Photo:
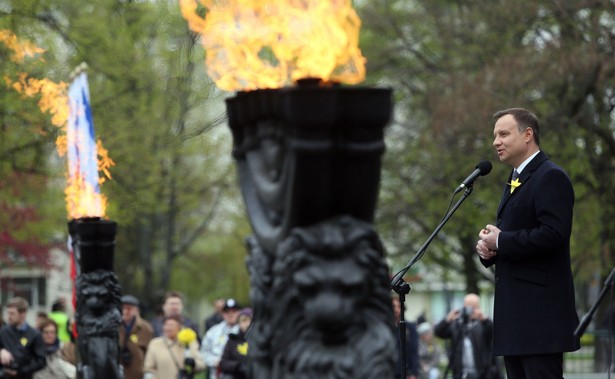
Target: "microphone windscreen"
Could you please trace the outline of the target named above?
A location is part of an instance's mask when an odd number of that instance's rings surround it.
[[[476,167],[477,168],[480,170],[480,175],[483,176],[487,175],[492,169],[492,164],[490,161],[486,160],[483,160],[479,162]]]

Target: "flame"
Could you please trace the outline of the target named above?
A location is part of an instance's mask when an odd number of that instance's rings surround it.
[[[57,83],[47,78],[39,79],[31,77],[26,73],[17,73],[17,79],[12,79],[5,74],[4,78],[6,85],[25,97],[33,98],[39,96],[37,105],[42,112],[48,112],[51,116],[51,123],[63,132],[56,139],[56,146],[59,156],[62,157],[66,155],[68,138],[66,134],[69,114],[68,87],[66,83],[62,82]],[[83,178],[71,177],[67,172],[67,187],[65,188],[66,204],[69,220],[84,217],[104,217],[106,212],[107,200],[106,196],[96,192]],[[19,41],[10,31],[0,30],[0,43],[3,43],[14,52],[13,62],[20,63],[26,58],[45,51],[26,41]],[[111,178],[110,167],[115,165],[114,161],[109,157],[107,149],[103,147],[102,142],[98,138],[97,143],[97,159],[98,171],[103,174],[99,179],[100,184]]]
[[[45,50],[38,47],[32,43],[28,41],[20,41],[15,35],[15,34],[8,30],[2,29],[0,32],[0,41],[9,49],[13,51],[13,55],[11,57],[11,61],[18,63],[22,63],[26,57],[31,57],[35,56],[44,52]]]
[[[365,60],[358,47],[360,20],[348,0],[179,0],[182,14],[193,31],[201,34],[201,41],[206,53],[207,71],[218,87],[224,90],[248,90],[260,88],[279,88],[303,78],[319,78],[323,80],[356,84],[365,79]],[[205,19],[198,14],[204,11]]]

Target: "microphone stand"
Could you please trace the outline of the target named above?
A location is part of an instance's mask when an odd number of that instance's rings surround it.
[[[391,289],[398,294],[400,303],[401,311],[399,326],[400,350],[400,373],[401,379],[406,379],[406,326],[404,314],[405,312],[405,296],[410,292],[411,288],[409,284],[404,281],[403,277],[413,265],[417,263],[425,253],[426,249],[446,223],[464,201],[473,191],[473,185],[468,185],[459,199],[445,216],[425,242],[406,266],[395,275],[391,281]]]
[[[604,286],[601,291],[596,301],[593,305],[588,313],[583,317],[581,322],[575,330],[574,333],[575,338],[580,338],[591,321],[591,320],[599,305],[600,304],[609,288],[615,286],[615,267],[613,269],[605,281]]]

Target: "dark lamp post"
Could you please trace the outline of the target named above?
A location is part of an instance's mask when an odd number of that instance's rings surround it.
[[[68,225],[72,241],[72,246],[79,270],[76,284],[77,300],[76,312],[77,334],[77,345],[80,361],[77,372],[77,377],[81,379],[122,379],[119,363],[118,333],[121,317],[121,291],[118,279],[113,270],[115,239],[117,224],[112,221],[103,220],[99,218],[82,218],[70,221]]]
[[[241,92],[226,101],[229,124],[233,137],[233,155],[236,160],[239,181],[254,235],[248,239],[251,298],[256,314],[249,335],[250,378],[352,378],[393,379],[396,355],[387,267],[379,238],[372,226],[378,195],[382,155],[385,149],[383,135],[392,111],[391,91],[387,89],[325,85],[317,79],[307,79],[290,88]]]

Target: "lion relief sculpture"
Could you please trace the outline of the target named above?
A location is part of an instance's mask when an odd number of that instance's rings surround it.
[[[389,294],[388,271],[380,241],[370,224],[348,217],[340,217],[310,227],[293,229],[288,238],[279,245],[274,264],[271,303],[271,330],[272,379],[339,379],[343,378],[366,379],[385,379],[394,377],[394,364],[396,356],[392,314]]]

